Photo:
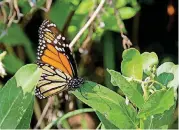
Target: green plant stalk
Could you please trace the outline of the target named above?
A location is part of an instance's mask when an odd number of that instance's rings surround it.
[[[91,108],[87,108],[85,109],[81,109],[70,112],[66,114],[61,117],[60,117],[46,126],[47,127],[43,128],[47,130],[50,129],[53,125],[61,123],[62,121],[66,119],[75,115],[76,115],[87,112],[94,112],[95,110]]]
[[[142,84],[142,89],[144,93],[144,95],[143,95],[145,102],[148,98],[147,86],[143,85]]]
[[[144,129],[144,123],[142,117],[140,120],[140,129]]]

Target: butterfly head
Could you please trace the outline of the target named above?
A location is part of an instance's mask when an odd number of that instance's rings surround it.
[[[82,78],[74,78],[70,80],[69,80],[68,84],[70,89],[71,87],[72,89],[75,88],[79,88],[81,84],[85,83],[84,82],[84,79]]]

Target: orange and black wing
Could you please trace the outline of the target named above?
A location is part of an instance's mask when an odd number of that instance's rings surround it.
[[[77,77],[77,71],[75,62],[71,52],[70,51],[67,41],[65,39],[58,30],[55,24],[51,23],[49,20],[45,20],[42,24],[39,30],[39,45],[37,53],[37,57],[38,61],[36,62],[42,62],[51,65],[69,75],[72,77]]]
[[[74,77],[77,77],[77,72],[76,65],[70,50],[67,43],[65,39],[58,30],[55,24],[54,24],[47,20],[45,20],[39,29],[39,44],[37,54],[37,63],[42,70],[42,75],[40,80],[36,88],[36,95],[42,98],[44,98],[52,95],[58,92],[60,92],[68,88],[67,82]]]

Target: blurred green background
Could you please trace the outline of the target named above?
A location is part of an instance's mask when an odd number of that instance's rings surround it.
[[[122,43],[121,31],[127,34],[132,43],[134,48],[136,48],[142,52],[146,51],[151,52],[156,52],[160,60],[160,64],[167,61],[178,63],[178,11],[178,0],[130,0],[107,0],[102,10],[95,20],[79,39],[74,47],[74,55],[77,62],[79,75],[84,78],[104,85],[111,89],[115,90],[110,82],[110,78],[106,71],[106,68],[113,69],[120,72],[122,57],[122,53],[124,49]],[[59,29],[67,38],[69,42],[71,41],[91,16],[101,0],[54,0],[51,5],[48,12],[44,11],[50,2],[51,1],[39,0],[20,0],[16,3],[19,7],[19,11],[23,14],[23,18],[15,7],[15,3],[9,3],[2,0],[0,2],[1,9],[0,10],[0,51],[8,51],[3,61],[7,74],[5,77],[0,79],[0,86],[4,85],[8,79],[10,79],[19,68],[28,63],[35,63],[36,59],[36,50],[38,46],[38,29],[44,19],[49,19],[56,24]],[[54,100],[54,104],[50,107],[44,120],[39,127],[42,128],[61,114],[83,107],[88,107],[76,99],[72,96],[70,96],[70,100],[66,100],[66,92],[63,93],[56,96]],[[69,118],[68,123],[64,121],[63,126],[58,126],[58,128],[96,128],[98,121],[97,117],[92,113],[88,114],[83,114]],[[31,127],[34,128],[47,101],[45,100],[42,101],[38,100],[35,103],[34,114],[31,123]],[[119,28],[114,9],[118,12],[122,21],[119,21],[126,26]],[[177,127],[174,123],[173,129]],[[81,121],[81,119],[85,119],[85,121]],[[11,8],[11,4],[14,6]],[[14,23],[17,21],[18,19],[18,23]]]

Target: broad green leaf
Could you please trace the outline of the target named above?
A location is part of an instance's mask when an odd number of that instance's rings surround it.
[[[165,72],[168,73],[172,73],[174,75],[174,79],[168,83],[167,87],[173,87],[175,91],[178,87],[179,85],[178,79],[179,65],[175,65],[175,64],[171,62],[167,62],[165,63],[164,63],[157,68],[157,75],[158,77],[161,73]]]
[[[12,46],[19,45],[24,45],[26,43],[30,43],[28,39],[25,34],[24,34],[22,30],[18,24],[12,24],[11,27],[8,28],[8,30],[7,35],[2,38],[1,41],[2,43],[7,44]]]
[[[5,68],[7,71],[8,72],[12,74],[14,74],[18,69],[24,65],[23,61],[19,59],[19,58],[14,55],[10,54],[7,54],[3,60],[3,61]]]
[[[173,80],[174,79],[174,75],[172,73],[168,73],[164,72],[165,73],[162,73],[154,79],[165,86],[167,86],[169,82]],[[157,88],[162,88],[157,84],[155,84],[153,85]]]
[[[53,5],[50,10],[49,15],[50,19],[56,24],[58,28],[62,30],[63,27],[66,21],[68,16],[72,10],[72,7],[69,2],[67,2],[63,0],[57,0]]]
[[[36,66],[38,65],[33,64],[30,64],[26,65],[20,68],[15,75],[16,80],[17,82],[17,86],[21,86],[23,89],[24,94],[26,92],[32,92],[32,94],[34,94],[33,89],[34,91],[34,88],[38,82],[41,74],[41,70]]]
[[[104,63],[104,68],[115,69],[115,52],[114,43],[112,35],[112,33],[108,31],[109,32],[105,32],[101,40],[102,44],[103,42],[103,48],[104,46],[103,50],[104,60],[103,59]],[[105,73],[105,85],[109,88],[113,90],[114,90],[114,88],[110,82],[110,77],[109,72],[108,74],[106,70]]]
[[[12,26],[8,28],[8,30],[7,35],[6,35],[0,39],[2,41],[0,42],[11,46],[23,45],[25,47],[25,51],[27,54],[29,58],[33,63],[35,59],[35,54],[32,48],[31,43],[28,38],[18,24],[12,24],[14,25],[10,25]]]
[[[139,79],[141,80],[143,75],[142,64],[142,58],[139,51],[133,48],[129,49],[128,49],[123,52],[122,56],[123,60],[121,64],[121,70],[123,75],[127,77],[131,77],[134,78]]]
[[[78,7],[75,12],[75,14],[88,14],[91,10],[92,12],[93,7],[95,2],[92,0],[83,0]]]
[[[147,129],[161,129],[165,128],[163,129],[168,129],[168,127],[173,121],[173,116],[175,108],[176,105],[173,105],[170,109],[166,111],[161,114],[157,114],[152,116],[150,116],[145,120],[144,121],[144,128]]]
[[[108,121],[104,115],[97,111],[96,113],[98,117],[106,129],[117,129],[119,128],[114,125],[109,121]]]
[[[146,102],[145,102],[143,106],[140,110],[138,114],[138,117],[141,118],[145,118],[149,116],[151,116],[157,114],[163,113],[165,111],[170,109],[170,107],[174,105],[174,93],[173,88],[168,89],[170,90],[159,90],[154,93],[155,94],[150,95],[150,96]]]
[[[143,67],[144,73],[147,73],[145,74],[150,75],[152,72],[152,68],[155,66],[157,66],[159,61],[158,60],[158,55],[157,57],[156,53],[152,52],[151,53],[147,52],[145,52],[141,54],[143,61]]]
[[[128,7],[123,7],[119,9],[120,17],[123,19],[129,19],[133,17],[133,15],[134,17],[137,12],[134,8]]]
[[[23,66],[5,85],[0,91],[0,129],[8,129],[25,128],[29,127],[30,121],[29,123],[32,113],[32,111],[28,109],[32,108],[32,104],[34,97],[34,88],[36,85],[40,77],[40,69],[37,69],[37,66],[32,64],[28,64],[30,65]]]
[[[131,102],[135,104],[138,108],[141,108],[143,106],[144,102],[143,96],[142,95],[135,85],[136,85],[136,84],[128,82],[120,73],[113,70],[106,70],[110,73],[111,77],[111,80],[112,84],[116,86],[117,85],[128,98]]]
[[[31,118],[33,113],[34,99],[33,95],[32,98],[32,100],[29,100],[30,103],[27,109],[22,118],[20,122],[16,128],[17,129],[29,129],[30,127]]]
[[[119,128],[127,128],[125,129],[133,128],[137,128],[138,123],[139,123],[137,119],[136,121],[136,111],[130,104],[128,105],[125,104],[125,99],[116,93],[105,87],[104,87],[101,85],[90,82],[85,82],[80,88],[75,91],[72,92],[76,97],[85,103],[90,106],[94,109],[98,111],[104,116],[106,117],[106,119]]]

